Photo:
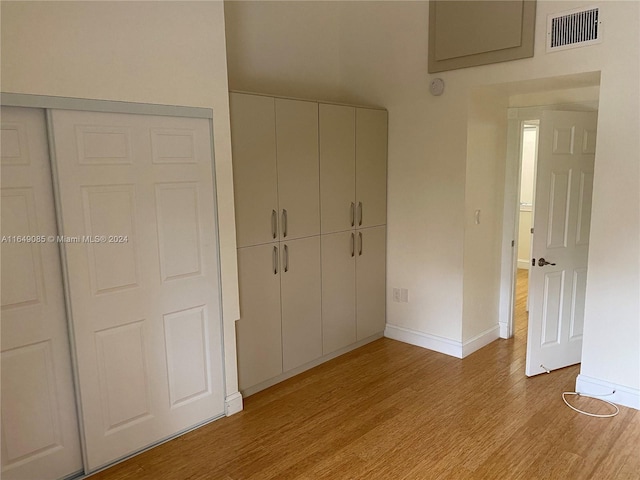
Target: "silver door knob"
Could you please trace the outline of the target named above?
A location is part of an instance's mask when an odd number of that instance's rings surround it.
[[[554,266],[557,264],[549,262],[544,259],[545,258],[540,258],[538,261],[538,266],[542,267],[546,265],[550,265]]]

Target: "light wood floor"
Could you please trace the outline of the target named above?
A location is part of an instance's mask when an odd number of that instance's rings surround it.
[[[562,402],[561,392],[573,390],[579,365],[531,378],[525,378],[526,314],[523,308],[517,316],[514,339],[497,341],[462,360],[387,339],[377,341],[246,399],[244,412],[210,424],[95,475],[92,479],[126,480],[161,479],[183,480],[298,479],[607,479],[640,479],[640,412],[621,407],[619,416],[609,419],[591,418],[574,412]],[[521,308],[526,298],[526,275],[520,274],[518,299]],[[578,406],[600,412],[605,410],[590,399],[579,398]]]

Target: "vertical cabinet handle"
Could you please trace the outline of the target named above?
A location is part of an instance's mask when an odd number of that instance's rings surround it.
[[[271,220],[272,234],[273,239],[276,239],[277,235],[277,214],[276,210],[272,210]]]
[[[282,224],[283,237],[287,237],[288,222],[287,215],[287,210],[285,209],[283,209],[282,214],[282,218],[283,226]]]
[[[272,259],[273,265],[274,275],[277,275],[278,271],[278,265],[279,261],[278,256],[278,247],[274,245],[273,250]]]
[[[285,273],[288,272],[289,262],[289,258],[288,247],[285,243],[284,248],[284,271]]]
[[[362,202],[359,202],[358,204],[359,216],[358,225],[361,226],[362,226],[363,216],[363,206]]]
[[[351,227],[354,227],[355,225],[355,203],[353,202],[351,202],[350,213],[351,223]]]
[[[355,235],[352,231],[351,236],[351,257],[354,257],[355,255]]]
[[[362,232],[359,232],[359,256],[361,256],[363,251],[363,237]]]

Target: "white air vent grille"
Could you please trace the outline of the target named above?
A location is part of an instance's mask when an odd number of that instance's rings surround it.
[[[585,46],[601,42],[601,32],[602,22],[600,16],[599,8],[595,7],[588,7],[559,13],[557,14],[549,15],[547,25],[547,51],[554,51]]]

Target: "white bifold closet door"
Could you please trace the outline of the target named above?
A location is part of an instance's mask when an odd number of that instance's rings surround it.
[[[209,120],[138,115],[53,110],[51,116],[62,222],[61,229],[64,236],[74,342],[75,346],[87,471],[93,470],[224,413],[224,396],[219,273]]]
[[[3,239],[1,247],[1,308],[2,452],[2,478],[6,480],[58,479],[83,470],[73,386],[59,248],[55,241],[57,232],[44,110],[24,108],[3,107],[1,133],[1,232]]]

